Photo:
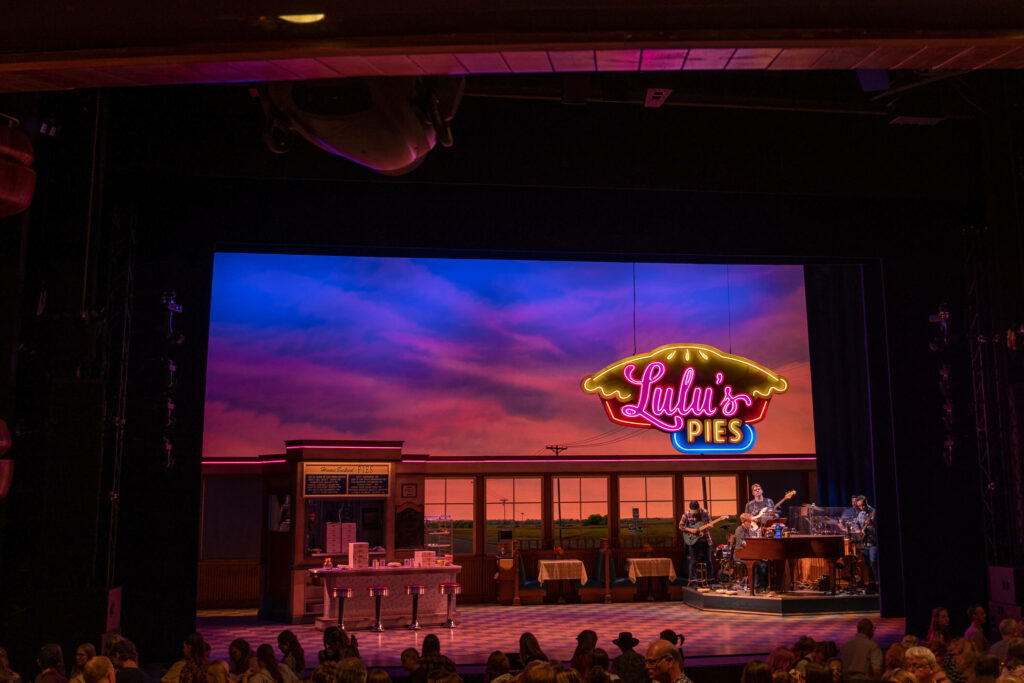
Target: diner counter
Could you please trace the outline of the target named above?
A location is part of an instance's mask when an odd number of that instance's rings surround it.
[[[344,622],[347,631],[369,629],[375,622],[375,599],[368,594],[369,587],[387,586],[390,594],[381,599],[381,621],[384,628],[408,626],[412,620],[412,596],[406,595],[405,586],[415,584],[427,586],[427,592],[419,598],[418,621],[421,626],[434,626],[443,624],[447,617],[447,597],[439,594],[440,583],[458,582],[459,565],[426,567],[372,567],[357,569],[342,567],[309,569],[309,573],[323,582],[324,612],[315,622],[317,630],[325,630],[328,626],[337,625],[338,605],[331,592],[332,587],[347,587],[353,589],[353,597],[345,601]],[[458,622],[457,611],[453,618]]]

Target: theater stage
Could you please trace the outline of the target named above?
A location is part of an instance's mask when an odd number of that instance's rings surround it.
[[[398,666],[400,652],[407,647],[419,648],[426,633],[438,634],[443,652],[461,666],[483,665],[492,650],[518,651],[518,637],[524,630],[533,632],[550,658],[568,661],[575,647],[575,634],[587,628],[597,631],[598,645],[614,657],[620,652],[612,642],[620,631],[631,631],[641,644],[637,649],[641,651],[666,627],[685,635],[684,654],[689,665],[766,655],[775,645],[791,646],[800,635],[809,635],[818,640],[831,640],[839,644],[854,636],[856,622],[865,615],[875,621],[875,639],[883,648],[903,638],[906,623],[900,618],[879,619],[878,612],[780,616],[776,615],[702,611],[677,602],[522,606],[468,605],[459,607],[460,626],[453,630],[433,626],[414,633],[402,628],[382,632],[356,631],[361,654],[368,666]],[[287,627],[297,635],[305,651],[307,666],[316,662],[316,652],[322,648],[322,634],[309,625],[287,625],[257,620],[254,611],[202,611],[197,618],[197,628],[211,645],[213,658],[226,659],[229,644],[233,638],[245,638],[254,648],[264,642],[276,646],[276,635]]]

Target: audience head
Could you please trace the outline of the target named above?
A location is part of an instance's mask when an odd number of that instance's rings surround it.
[[[41,647],[38,653],[37,659],[37,663],[41,669],[56,669],[62,676],[64,672],[63,655],[60,645],[50,643]]]
[[[583,679],[580,675],[578,670],[572,667],[560,669],[556,665],[556,683],[583,683]]]
[[[437,635],[433,634],[428,634],[424,639],[422,645],[422,658],[432,654],[440,654],[440,641]]]
[[[983,607],[979,604],[972,604],[967,609],[967,615],[970,621],[975,624],[983,624],[986,619],[986,614]]]
[[[904,668],[906,648],[900,643],[895,643],[887,650],[885,657],[885,670],[892,671],[896,669]]]
[[[800,658],[814,651],[816,644],[813,638],[805,635],[797,639],[792,649],[794,657]]]
[[[588,655],[588,663],[589,667],[601,667],[606,671],[610,671],[610,659],[608,654],[603,648],[594,648]]]
[[[384,670],[380,668],[375,668],[367,675],[367,683],[392,683],[392,680],[389,674]]]
[[[201,633],[193,633],[185,638],[183,649],[185,659],[201,665],[207,660],[207,646]]]
[[[857,622],[857,633],[863,634],[869,638],[872,638],[874,634],[874,626],[870,619],[864,618]]]
[[[337,665],[335,679],[336,683],[366,683],[367,679],[367,671],[361,659],[357,657],[347,657],[339,661]]]
[[[530,632],[525,632],[521,634],[519,643],[520,657],[524,664],[536,659],[547,661],[547,658],[541,649],[535,635]]]
[[[999,675],[1001,667],[1001,662],[998,656],[986,653],[981,655],[976,659],[973,671],[976,676],[980,676],[985,675],[995,677]]]
[[[508,658],[501,650],[496,650],[491,653],[488,658],[485,669],[484,678],[484,683],[490,683],[490,681],[509,672],[510,668],[510,663]]]
[[[535,661],[527,665],[520,675],[520,683],[557,683],[557,676],[558,672],[553,664],[547,662],[539,661]]]
[[[790,675],[787,671],[783,671],[775,671],[772,675],[772,683],[791,683],[791,679]]]
[[[240,638],[232,641],[229,647],[230,674],[240,675],[249,669],[253,654],[251,646],[246,640]]]
[[[96,650],[94,644],[86,642],[81,644],[76,648],[75,657],[75,663],[72,670],[75,672],[81,672],[88,660],[96,656]],[[4,669],[0,666],[0,672]]]
[[[772,683],[773,679],[772,673],[770,668],[767,664],[754,660],[748,663],[744,668],[741,677],[741,683]]]
[[[415,670],[419,667],[419,652],[414,648],[405,648],[401,654],[401,665],[404,670],[411,672]]]
[[[1010,639],[1020,635],[1019,631],[1020,625],[1018,621],[1014,619],[1003,619],[999,624],[999,630],[1003,639]]]
[[[648,648],[645,660],[646,671],[649,679],[661,683],[672,683],[682,671],[682,658],[680,652],[671,642],[664,640],[656,640]]]
[[[780,646],[772,650],[767,660],[767,664],[772,672],[784,671],[788,672],[792,666],[795,658],[793,652],[784,647]]]
[[[577,644],[577,652],[588,652],[594,648],[598,640],[598,637],[595,631],[587,629],[582,631],[576,636]]]
[[[891,674],[888,680],[891,683],[917,683],[918,681],[917,677],[912,673],[905,669],[898,669]]]
[[[946,633],[949,627],[949,615],[948,610],[944,607],[939,606],[933,609],[929,631],[930,636],[936,633]]]
[[[311,683],[334,683],[337,663],[331,660],[328,660],[322,665],[318,667],[313,671],[310,679]]]
[[[685,637],[681,633],[677,633],[673,630],[669,629],[664,629],[659,635],[660,639],[667,641],[675,647],[682,647]]]
[[[916,676],[919,683],[930,683],[936,667],[936,660],[932,651],[926,647],[916,646],[908,649],[905,654],[905,668]]]
[[[620,632],[618,638],[612,641],[622,652],[625,652],[631,650],[639,644],[639,640],[633,637],[632,632]]]
[[[112,647],[114,643],[118,642],[122,637],[117,631],[109,631],[103,635],[101,647],[101,654],[106,657],[109,657],[110,648]]]
[[[1007,668],[1016,668],[1024,665],[1024,638],[1014,638],[1009,643],[1007,649],[1006,660]]]
[[[917,636],[912,634],[908,634],[904,636],[901,642],[904,648],[904,649],[918,645],[919,645],[919,640]]]
[[[111,661],[106,656],[98,656],[92,658],[86,662],[82,672],[85,683],[116,683],[115,670]]]
[[[804,683],[833,683],[833,674],[830,668],[822,664],[810,662],[804,670]]]
[[[110,647],[110,659],[117,669],[124,668],[132,663],[137,664],[138,658],[137,650],[134,644],[130,641],[126,639],[122,639]]]

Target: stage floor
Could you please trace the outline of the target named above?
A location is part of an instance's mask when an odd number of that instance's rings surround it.
[[[881,619],[877,613],[798,615],[785,616],[701,611],[679,602],[519,606],[467,605],[459,607],[460,624],[454,631],[434,626],[415,632],[399,628],[382,632],[356,631],[361,654],[367,666],[399,666],[401,650],[410,647],[420,648],[424,636],[430,632],[440,636],[442,651],[459,665],[483,665],[492,650],[517,651],[520,633],[531,630],[550,659],[569,660],[575,647],[575,635],[588,627],[598,632],[598,645],[614,657],[620,653],[612,642],[620,631],[630,631],[642,643],[636,648],[641,652],[667,627],[685,635],[684,655],[689,664],[710,663],[723,658],[764,656],[778,645],[790,646],[802,635],[839,644],[855,636],[857,620],[866,616],[875,621],[875,640],[884,648],[904,637],[904,619]],[[235,638],[245,638],[254,648],[264,642],[276,646],[276,635],[288,627],[298,636],[306,654],[307,667],[316,663],[316,652],[322,648],[322,634],[309,625],[287,625],[257,620],[255,612],[223,611],[204,611],[197,615],[197,629],[211,645],[213,658],[226,659],[229,643]]]

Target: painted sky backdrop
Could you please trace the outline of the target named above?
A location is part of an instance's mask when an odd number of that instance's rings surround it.
[[[410,258],[217,253],[213,278],[204,435],[204,457],[246,457],[282,451],[285,439],[373,439],[405,441],[404,452],[444,456],[541,455],[546,444],[569,444],[572,454],[674,454],[667,433],[618,426],[608,420],[598,398],[579,389],[582,378],[634,352],[634,291],[632,263]],[[757,425],[756,454],[814,453],[814,440],[803,269],[799,266],[659,264],[636,264],[636,351],[644,352],[667,343],[699,342],[752,359],[787,378],[791,390],[772,400],[766,419]]]

